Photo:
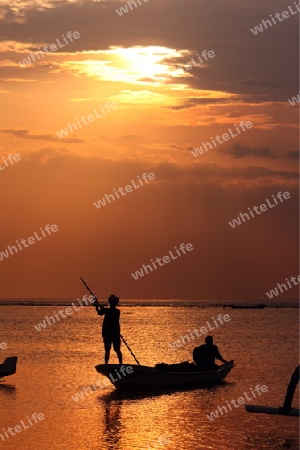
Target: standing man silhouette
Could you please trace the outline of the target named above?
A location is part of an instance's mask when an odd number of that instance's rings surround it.
[[[94,305],[99,316],[104,315],[104,318],[102,328],[102,335],[104,344],[105,352],[105,364],[108,364],[109,359],[111,347],[113,344],[113,348],[117,355],[118,356],[119,364],[122,364],[122,354],[120,349],[121,345],[120,328],[120,310],[116,307],[119,302],[119,298],[112,294],[108,299],[109,306],[111,307],[107,308],[102,306],[96,301]]]

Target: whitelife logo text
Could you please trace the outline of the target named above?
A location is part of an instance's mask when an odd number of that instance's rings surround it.
[[[288,99],[288,101],[291,105],[292,106],[293,106],[298,103],[300,103],[300,91],[298,95],[296,96],[298,97],[292,97],[292,99]]]
[[[4,162],[4,166],[2,166],[3,163],[0,164],[0,171],[1,171],[10,166],[14,164],[14,162],[16,162],[20,161],[21,158],[19,154],[10,154],[6,157],[2,157],[2,158]]]
[[[80,400],[82,400],[90,394],[99,389],[102,389],[111,385],[110,381],[105,379],[104,384],[101,384],[98,380],[97,383],[97,387],[94,383],[93,385],[88,387],[84,387],[81,392],[79,392],[72,396],[73,401],[77,402]],[[123,378],[129,374],[132,374],[134,371],[133,367],[129,365],[122,365],[119,369],[115,369],[115,373],[114,374],[110,372],[109,377],[110,379],[113,383]]]
[[[289,287],[291,289],[295,286],[299,285],[300,283],[300,275],[298,275],[296,279],[296,277],[291,277],[289,281],[287,277],[286,280],[285,278],[286,284],[284,283],[280,284],[280,283],[277,284],[278,288],[277,287],[273,290],[270,290],[270,292],[266,292],[266,294],[271,300],[274,296],[278,296],[280,294],[278,293],[283,293],[284,291],[282,288],[283,286],[286,292],[287,291]],[[293,285],[291,285],[290,281],[293,282]],[[280,292],[278,290],[279,287]]]
[[[230,404],[231,403],[235,408],[237,408],[241,405],[245,405],[245,400],[250,401],[257,396],[254,392],[254,389],[258,395],[268,392],[268,389],[266,385],[256,385],[255,389],[250,388],[251,393],[253,397],[249,397],[247,393],[248,392],[244,392],[245,398],[242,396],[240,397],[236,400],[231,400],[230,403],[226,401],[226,406],[218,406],[218,410],[217,408],[214,412],[212,412],[208,415],[206,415],[210,422],[219,417],[219,412],[222,416],[226,413],[227,413],[233,409]]]
[[[267,204],[262,204],[258,207],[259,206],[254,206],[251,211],[251,208],[248,208],[250,214],[252,218],[256,217],[253,212],[255,212],[257,216],[258,215],[274,207],[279,204],[274,195],[272,195],[273,201],[275,203],[270,203],[269,199],[265,199]],[[239,217],[228,222],[229,225],[234,229],[237,225],[241,225],[241,221],[246,222],[245,216],[250,221],[250,217],[248,213],[239,213]],[[280,190],[280,192],[278,192],[276,196],[278,200],[282,203],[285,200],[289,199],[291,197],[289,192],[285,191],[287,192],[282,193]]]
[[[156,271],[158,267],[157,268],[156,262],[159,266],[163,266],[173,260],[177,259],[183,255],[185,255],[187,250],[188,252],[193,250],[193,248],[192,244],[183,244],[183,243],[179,246],[179,250],[175,245],[174,249],[175,249],[174,255],[170,249],[169,253],[161,258],[156,257],[155,262],[151,258],[151,264],[153,265],[146,265],[144,264],[141,269],[136,271],[136,272],[131,274],[134,279],[135,280],[136,280],[140,277],[144,277],[144,274],[148,274],[150,269],[150,272],[153,272],[154,268]]]
[[[107,114],[106,113],[104,109],[105,107],[108,113],[112,110],[116,110],[118,106],[115,102],[107,102],[104,107],[104,108],[100,105],[100,107],[102,114],[100,116],[95,108],[93,111],[95,114],[90,114],[87,116],[82,116],[80,119],[76,118],[76,123],[68,123],[66,128],[63,129],[57,132],[56,133],[58,137],[62,139],[63,138],[68,136],[70,131],[71,132],[78,131],[79,128],[82,128],[82,125],[87,125],[90,123],[94,122],[96,118],[98,119],[103,118],[102,113],[104,116]]]
[[[170,344],[169,343],[169,347],[173,350],[177,350],[175,349],[178,348],[182,347],[191,341],[195,339],[195,337],[201,337],[202,335],[206,335],[209,331],[216,330],[214,329],[219,328],[219,324],[224,326],[224,322],[227,322],[231,320],[231,318],[228,313],[223,315],[221,314],[220,313],[216,319],[213,316],[212,321],[215,326],[213,326],[208,320],[205,325],[201,326],[199,329],[195,328],[194,329],[192,333],[189,329],[188,334],[182,335],[181,335],[179,339]]]
[[[294,1],[295,8],[296,6],[296,11],[291,8],[293,7],[289,6],[288,7],[288,11],[286,10],[281,13],[276,13],[274,18],[272,14],[270,14],[270,16],[271,20],[267,19],[266,20],[262,20],[261,24],[250,29],[253,34],[256,35],[264,31],[264,28],[267,29],[278,23],[284,21],[282,20],[287,19],[293,15],[294,15],[300,12],[300,4],[295,2]],[[278,22],[276,20],[277,18]],[[281,15],[282,17],[279,16]]]
[[[47,224],[43,230],[40,226],[40,235],[38,234],[39,232],[34,232],[32,236],[26,239],[24,239],[16,240],[16,245],[8,246],[6,250],[0,252],[0,261],[3,261],[3,258],[8,258],[9,256],[19,252],[33,244],[49,236],[53,233],[58,231],[58,228],[56,224],[51,225]]]
[[[202,142],[202,143],[199,148],[194,148],[196,149],[190,151],[195,158],[196,157],[203,153],[203,148],[207,153],[208,149],[212,150],[213,146],[215,147],[219,144],[222,144],[232,138],[236,137],[241,134],[241,129],[244,133],[247,129],[251,129],[253,126],[252,122],[248,121],[245,124],[244,121],[241,121],[238,127],[235,123],[234,127],[237,134],[234,134],[230,127],[228,130],[228,133],[223,133],[222,136],[217,135],[215,138],[210,138],[213,144],[213,145],[209,142]],[[215,139],[219,143],[217,144],[215,141]]]
[[[58,47],[62,48],[69,44],[69,41],[73,43],[73,37],[74,39],[78,39],[81,37],[79,32],[77,31],[74,32],[70,31],[67,34],[68,41],[64,35],[62,35],[62,37],[66,45],[62,45],[59,39],[56,39],[57,46],[56,44],[51,44],[50,46],[46,46],[46,44],[43,48],[44,51],[42,51],[39,46],[38,49],[39,51],[34,53],[30,53],[30,57],[26,58],[19,62],[19,65],[23,68],[36,62],[36,58],[39,60],[44,57],[47,53],[51,53],[57,51]],[[49,51],[48,47],[50,47]]]
[[[105,202],[111,203],[111,201],[115,201],[117,197],[117,199],[121,198],[119,194],[120,193],[122,197],[129,193],[133,191],[133,188],[137,189],[144,185],[143,180],[147,185],[149,181],[153,181],[155,178],[155,174],[153,173],[144,173],[141,178],[137,176],[138,181],[136,185],[134,180],[131,180],[130,184],[126,185],[124,188],[120,187],[117,189],[113,189],[113,193],[109,194],[105,194],[105,195],[102,199],[97,201],[93,203],[96,208],[99,209],[102,207],[106,206],[108,204]]]
[[[127,3],[127,5],[123,6],[116,10],[115,10],[119,16],[123,16],[123,14],[125,14],[129,12],[128,7],[129,6],[131,11],[133,9],[132,6],[133,3],[136,9],[138,6],[136,2],[141,6],[142,4],[140,0],[135,0],[137,1],[132,0],[128,0]],[[147,3],[150,0],[142,0],[145,2],[143,3]]]
[[[31,415],[31,419],[27,416],[26,420],[22,420],[21,419],[20,424],[18,424],[13,427],[8,427],[5,431],[4,427],[2,433],[0,434],[0,438],[4,441],[8,439],[10,438],[8,437],[14,436],[18,433],[22,432],[24,430],[28,429],[36,424],[40,421],[44,420],[46,416],[42,413],[36,413],[36,412]]]
[[[203,50],[200,57],[199,53],[196,54],[200,63],[201,64],[206,64],[204,63],[208,61],[208,58],[214,58],[215,56],[215,54],[213,50],[208,50],[210,51]],[[193,67],[198,67],[199,65],[199,63],[195,61],[194,57],[192,57],[190,61],[183,66],[183,70],[186,71],[190,71]]]
[[[62,318],[64,319],[70,317],[73,313],[75,311],[80,311],[84,306],[88,306],[93,305],[95,299],[91,294],[90,296],[84,295],[82,299],[82,302],[78,297],[78,303],[81,306],[77,308],[78,305],[77,305],[73,302],[71,303],[72,307],[67,307],[63,310],[64,309],[59,309],[58,312],[54,311],[52,316],[45,316],[45,319],[34,326],[35,329],[39,332],[44,329],[46,329],[48,325],[49,326],[58,322],[60,322],[60,317]],[[84,302],[84,305],[81,303]],[[60,316],[59,318],[58,313]]]
[[[3,350],[7,350],[8,346],[7,347],[7,343],[3,342],[1,343],[0,344],[0,349]]]

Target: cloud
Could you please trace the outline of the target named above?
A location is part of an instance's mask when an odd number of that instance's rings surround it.
[[[226,153],[232,157],[233,158],[238,159],[250,156],[252,156],[260,158],[270,158],[274,159],[275,157],[275,152],[270,149],[267,147],[251,147],[247,146],[237,143],[235,143],[235,144],[227,149],[222,151],[222,153]]]
[[[184,146],[180,145],[170,144],[170,148],[173,148],[177,150],[186,151],[184,152],[193,150],[193,147],[189,146]]]
[[[295,151],[289,151],[287,155],[288,158],[295,159],[299,159],[299,151],[297,150]]]
[[[10,82],[18,83],[31,82],[35,82],[38,80],[34,79],[30,79],[18,78],[1,78],[1,81]]]
[[[52,135],[43,134],[37,135],[39,134],[33,134],[28,130],[13,130],[3,129],[1,130],[0,130],[2,133],[9,134],[17,138],[21,139],[36,140],[52,142],[61,142],[61,139]],[[69,143],[81,143],[85,142],[81,139],[77,138],[64,138],[64,142]]]
[[[12,28],[10,22],[14,16],[13,9],[9,7],[9,0],[5,2],[6,19],[1,22],[1,39],[13,41],[17,35],[20,42],[26,43],[53,42],[62,35],[62,30],[78,30],[82,37],[68,46],[68,52],[73,52],[108,50],[112,46],[122,46],[126,48],[139,45],[181,49],[193,54],[205,49],[214,51],[216,56],[209,61],[210,66],[204,70],[194,70],[191,77],[180,78],[195,89],[220,90],[267,101],[286,101],[292,91],[297,91],[298,83],[297,55],[298,17],[291,17],[263,35],[261,40],[253,36],[249,29],[270,15],[270,3],[254,0],[249,2],[237,0],[208,2],[204,4],[198,0],[187,0],[183,2],[152,0],[121,18],[116,13],[116,9],[125,3],[117,1],[88,1],[83,2],[62,0],[51,2],[45,8],[45,2],[23,1],[17,9],[16,17],[22,13],[27,24],[16,22]],[[272,11],[284,9],[286,5],[284,0],[277,0]],[[58,52],[50,58],[59,58]],[[8,54],[1,58],[8,59]],[[176,64],[176,58],[172,64]]]
[[[2,61],[0,61],[0,67],[9,68],[18,68],[19,70],[19,64],[14,61],[6,59]]]
[[[278,86],[277,85],[276,83],[273,83],[267,80],[251,79],[253,80],[249,79],[242,82],[242,84],[246,86],[258,86],[269,87],[273,88]]]
[[[257,185],[266,186],[274,184],[277,185],[279,181],[286,183],[296,184],[298,180],[298,171],[293,171],[277,170],[266,167],[253,166],[239,167],[234,166],[228,167],[223,167],[217,164],[199,162],[188,166],[181,166],[171,163],[161,163],[152,168],[154,172],[159,174],[158,178],[163,179],[172,179],[177,178],[178,180],[203,184],[215,184],[223,186],[242,184],[252,186]]]
[[[223,97],[216,98],[210,97],[204,97],[202,98],[188,98],[190,99],[183,101],[185,102],[181,105],[169,106],[164,107],[167,109],[177,110],[188,109],[198,105],[220,104],[229,104],[240,100],[240,98],[228,97],[223,98]]]
[[[24,23],[27,19],[27,15],[36,10],[39,11],[44,11],[47,7],[47,9],[55,7],[55,5],[63,3],[67,4],[68,3],[74,2],[74,0],[64,0],[63,2],[60,0],[20,0],[16,1],[6,0],[1,0],[0,11],[0,18],[6,21],[13,23]],[[92,1],[98,1],[96,0],[89,0]]]
[[[278,170],[254,165],[243,167],[232,166],[226,167],[213,163],[196,162],[192,164],[184,164],[173,162],[166,162],[150,163],[146,161],[131,161],[124,159],[116,160],[99,157],[87,157],[74,154],[64,148],[43,147],[40,150],[22,154],[22,160],[32,164],[41,166],[45,163],[49,164],[52,161],[60,160],[60,169],[63,173],[68,168],[73,167],[74,172],[84,170],[90,177],[96,181],[100,179],[102,183],[111,182],[113,173],[113,178],[115,182],[121,184],[126,182],[128,177],[132,177],[134,173],[145,172],[153,172],[157,175],[156,180],[157,183],[168,182],[176,180],[181,184],[195,185],[202,184],[207,185],[234,186],[238,183],[242,183],[249,186],[264,186],[277,185],[279,180],[285,184],[295,184],[298,180],[298,171]],[[167,147],[186,152],[190,149],[190,146],[171,144],[148,144],[151,146],[157,148]]]

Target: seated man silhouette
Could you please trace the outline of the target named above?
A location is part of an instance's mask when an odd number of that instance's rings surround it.
[[[215,363],[215,359],[222,361],[224,363],[228,363],[221,355],[219,351],[217,346],[213,344],[213,336],[207,336],[205,340],[205,344],[201,345],[193,350],[193,359],[195,363],[199,369],[205,371],[211,370],[215,370],[219,367]]]

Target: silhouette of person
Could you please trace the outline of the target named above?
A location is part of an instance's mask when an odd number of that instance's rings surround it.
[[[121,345],[120,328],[120,310],[116,307],[119,302],[119,298],[112,294],[108,299],[110,306],[111,307],[107,308],[102,306],[96,302],[94,306],[95,306],[97,312],[100,316],[104,315],[104,318],[102,328],[102,335],[104,344],[105,352],[105,364],[108,364],[110,353],[111,347],[113,344],[113,348],[117,355],[118,356],[119,364],[122,364],[122,354],[120,349]]]
[[[194,348],[193,353],[193,359],[196,365],[202,370],[214,370],[218,367],[215,363],[215,359],[222,361],[224,363],[228,363],[221,355],[219,351],[217,346],[213,344],[213,336],[207,336],[205,340],[205,344],[199,346]]]
[[[297,385],[299,381],[299,375],[300,377],[299,370],[300,366],[298,364],[298,366],[293,373],[290,380],[289,384],[287,388],[285,399],[283,405],[279,410],[282,413],[287,413],[291,410],[292,406],[292,402],[293,398]]]

